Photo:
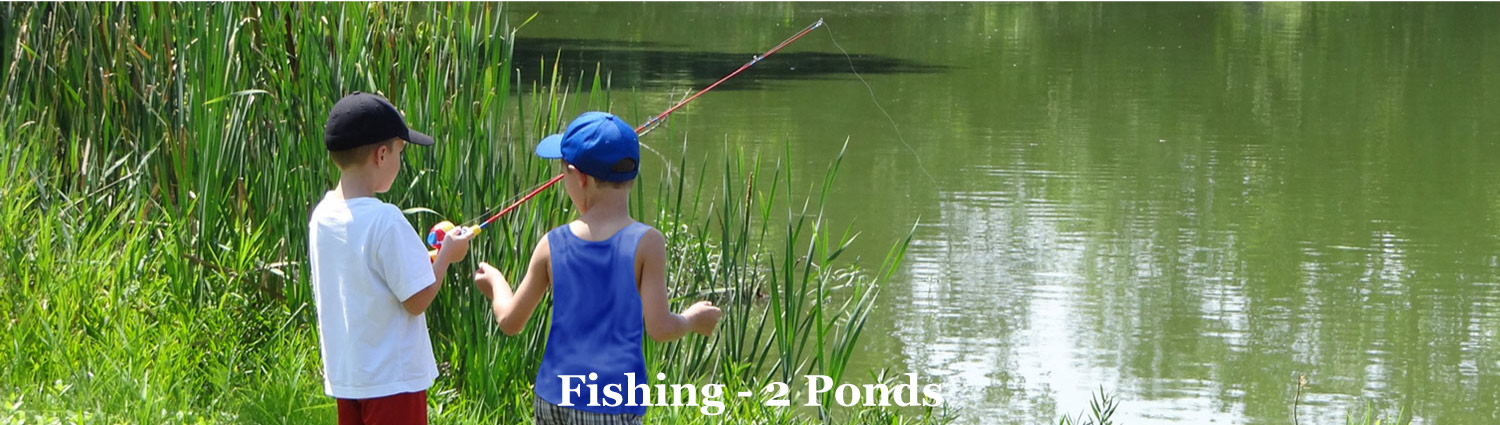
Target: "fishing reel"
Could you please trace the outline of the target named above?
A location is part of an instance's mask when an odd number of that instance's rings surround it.
[[[429,232],[426,237],[426,243],[433,248],[429,252],[429,258],[430,262],[435,262],[437,254],[441,248],[442,242],[448,234],[452,233],[460,227],[446,220],[436,224],[430,228]],[[483,228],[479,226],[472,226],[466,228],[470,234],[477,235]]]

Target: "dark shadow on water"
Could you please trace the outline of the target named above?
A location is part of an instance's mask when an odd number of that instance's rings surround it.
[[[576,83],[580,71],[590,80],[596,67],[606,75],[615,89],[668,90],[700,89],[729,74],[762,52],[733,53],[673,50],[674,46],[657,43],[590,39],[536,38],[518,38],[515,43],[512,63],[520,69],[520,87],[532,87],[543,75],[542,62],[546,62],[546,71],[550,73],[555,58],[566,82]],[[720,85],[716,90],[759,90],[776,81],[845,78],[852,78],[851,65],[860,74],[938,73],[949,67],[884,56],[851,52],[848,57],[841,53],[797,52],[783,52],[774,54],[736,77]]]

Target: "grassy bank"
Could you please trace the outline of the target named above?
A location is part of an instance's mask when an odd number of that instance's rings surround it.
[[[536,86],[516,87],[510,52],[515,29],[501,19],[500,5],[318,4],[0,4],[0,119],[11,141],[0,147],[0,335],[0,421],[50,423],[333,423],[333,402],[322,394],[315,322],[305,265],[308,212],[337,176],[320,143],[324,114],[339,96],[357,90],[384,94],[405,111],[408,121],[442,141],[436,148],[408,150],[403,176],[384,199],[404,207],[425,207],[409,216],[415,226],[473,218],[557,172],[528,153],[533,142],[582,110],[644,108],[658,105],[610,105],[607,76],[556,68]],[[726,383],[729,393],[816,372],[844,382],[870,382],[844,371],[879,288],[904,254],[905,241],[895,241],[883,263],[858,265],[840,257],[853,232],[824,228],[820,207],[837,173],[838,157],[815,187],[796,186],[789,170],[768,164],[791,162],[731,156],[720,175],[649,175],[637,187],[637,217],[667,231],[674,261],[670,276],[675,304],[706,296],[726,308],[719,336],[648,345],[648,366],[683,382]],[[459,274],[428,313],[442,377],[429,394],[435,423],[511,423],[529,421],[531,383],[541,357],[543,319],[515,338],[500,337],[484,301]],[[694,408],[652,409],[653,423],[919,422],[939,419],[938,412],[847,408],[822,411],[762,407],[756,400],[726,397],[726,415],[704,417]],[[484,259],[515,275],[536,239],[571,215],[560,192],[549,190],[478,239],[461,271]]]

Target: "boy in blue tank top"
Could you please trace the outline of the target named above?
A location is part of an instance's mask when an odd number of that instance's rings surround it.
[[[536,245],[523,280],[513,293],[507,280],[492,266],[482,262],[474,280],[481,292],[493,300],[493,309],[503,332],[510,336],[521,332],[545,292],[552,290],[552,322],[544,356],[535,383],[534,420],[536,424],[640,424],[646,410],[648,387],[641,343],[643,334],[660,343],[675,340],[692,331],[709,336],[723,313],[709,302],[701,300],[677,315],[668,310],[665,269],[666,239],[661,232],[629,216],[629,193],[639,168],[639,141],[633,129],[621,119],[605,112],[587,112],[574,119],[563,134],[551,135],[540,142],[535,152],[543,158],[563,160],[565,190],[580,215],[576,220],[553,229]]]

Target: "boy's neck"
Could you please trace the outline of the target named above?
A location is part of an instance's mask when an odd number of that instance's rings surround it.
[[[351,199],[365,197],[373,197],[375,193],[373,186],[369,183],[367,178],[356,169],[351,169],[347,170],[341,170],[340,181],[333,191],[343,199]]]
[[[576,236],[589,240],[603,240],[633,222],[629,209],[629,190],[609,190],[592,193],[585,201],[586,205],[575,205],[581,212],[571,229]]]
[[[578,220],[587,223],[605,223],[631,220],[629,208],[629,191],[610,191],[616,193],[601,193],[589,200],[589,204],[580,215]]]

